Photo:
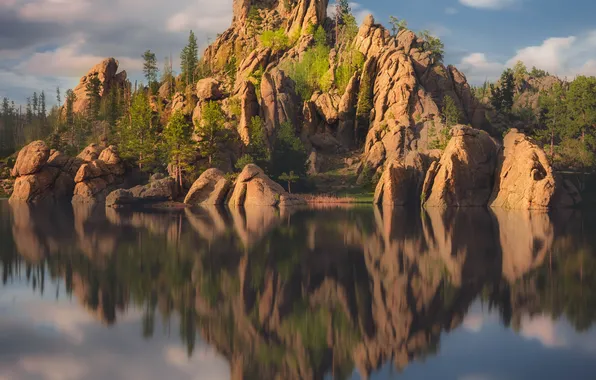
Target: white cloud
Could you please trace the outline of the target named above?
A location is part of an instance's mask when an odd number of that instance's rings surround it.
[[[24,4],[19,10],[19,13],[24,19],[32,21],[50,21],[71,22],[74,20],[85,17],[92,10],[92,3],[87,0],[39,0],[37,1]]]
[[[465,56],[457,66],[465,73],[469,81],[476,84],[481,83],[486,79],[493,80],[497,79],[504,68],[513,66],[517,61],[521,61],[529,68],[535,66],[557,76],[571,79],[578,75],[596,75],[596,30],[578,36],[558,37],[548,38],[538,45],[525,47],[518,50],[515,55],[503,63],[489,60],[485,54],[476,52]]]
[[[369,9],[365,8],[362,4],[355,2],[350,2],[349,5],[355,18],[358,25],[362,24],[364,20],[367,16],[372,14],[374,16],[373,12]],[[335,4],[334,2],[330,2],[327,9],[327,13],[330,18],[334,17],[336,13]]]
[[[463,322],[463,327],[467,330],[475,333],[480,332],[484,323],[484,318],[482,314],[477,314],[471,313],[466,316]]]
[[[85,74],[89,69],[106,58],[91,54],[82,53],[81,49],[86,43],[84,38],[80,36],[70,43],[52,51],[40,52],[35,53],[16,67],[16,71],[21,72],[25,74],[39,76],[50,76],[73,77],[79,78]],[[124,57],[119,59],[120,69],[135,70],[141,70],[143,64],[141,58],[136,59]]]
[[[457,66],[466,76],[469,82],[476,84],[482,83],[486,80],[493,80],[498,77],[504,68],[504,65],[498,62],[489,60],[484,53],[473,53],[464,57]]]
[[[76,380],[85,378],[87,373],[86,366],[78,359],[66,356],[41,355],[39,356],[30,356],[19,360],[18,365],[25,372],[32,375],[35,375],[45,380]]]
[[[458,0],[463,5],[470,7],[484,9],[497,10],[509,7],[519,2],[516,0]]]

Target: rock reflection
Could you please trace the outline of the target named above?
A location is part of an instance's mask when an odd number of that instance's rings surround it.
[[[139,212],[83,208],[40,209],[24,205],[10,205],[11,223],[0,208],[0,231],[30,267],[45,265],[51,276],[64,279],[68,289],[101,323],[113,324],[131,301],[144,306],[143,335],[152,336],[157,312],[166,318],[174,312],[180,316],[179,332],[191,355],[198,335],[230,360],[233,379],[320,379],[329,374],[338,379],[348,378],[356,368],[365,378],[388,361],[400,369],[437,351],[442,333],[459,327],[471,304],[478,298],[500,312],[503,323],[519,329],[524,316],[539,314],[566,315],[579,330],[589,327],[596,318],[596,275],[595,238],[584,232],[592,216],[568,214],[551,217],[547,214],[478,209],[413,211],[406,209],[359,209],[292,212],[266,208],[233,209],[207,208],[167,212]],[[1,255],[3,268],[11,261],[10,254]]]

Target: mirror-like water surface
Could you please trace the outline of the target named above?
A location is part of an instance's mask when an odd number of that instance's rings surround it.
[[[0,201],[0,379],[451,379],[458,380],[529,379],[595,379],[596,373],[596,243],[595,214],[573,211],[554,214],[476,210],[429,211],[381,210],[370,208],[288,211],[263,208],[238,211],[214,208],[163,212],[132,212],[71,205],[32,207]]]

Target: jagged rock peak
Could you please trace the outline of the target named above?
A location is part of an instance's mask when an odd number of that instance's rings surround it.
[[[127,75],[126,71],[118,72],[119,62],[114,58],[106,58],[101,62],[92,67],[81,79],[79,83],[73,91],[76,97],[73,107],[74,112],[80,113],[86,111],[89,102],[87,95],[87,85],[92,78],[96,77],[100,80],[101,84],[100,94],[102,97],[107,95],[114,86],[124,86],[127,82]]]
[[[253,7],[266,11],[276,11],[282,20],[287,20],[287,31],[293,31],[298,27],[305,29],[309,24],[320,25],[325,19],[327,15],[327,7],[330,0],[286,0],[282,1],[278,0],[234,0],[233,7],[234,16],[233,21],[233,26],[237,28],[245,26],[250,12]]]

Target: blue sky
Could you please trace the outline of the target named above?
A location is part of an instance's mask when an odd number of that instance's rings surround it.
[[[166,2],[139,0],[0,0],[0,97],[8,96],[20,103],[34,91],[45,91],[53,94],[57,85],[64,89],[74,86],[90,67],[104,58],[111,56],[117,58],[133,79],[140,79],[141,55],[144,50],[152,49],[160,59],[172,53],[175,59],[186,41],[188,30],[192,28],[205,45],[208,36],[214,36],[228,27],[231,20],[232,0],[170,0]],[[530,67],[534,65],[569,79],[578,74],[596,75],[596,23],[593,19],[596,4],[589,0],[419,0],[413,1],[374,0],[351,4],[360,21],[370,11],[378,22],[387,23],[389,15],[405,18],[413,30],[429,29],[443,39],[446,47],[445,63],[454,64],[464,72],[471,83],[478,84],[487,79],[495,79],[505,67],[520,59]]]

